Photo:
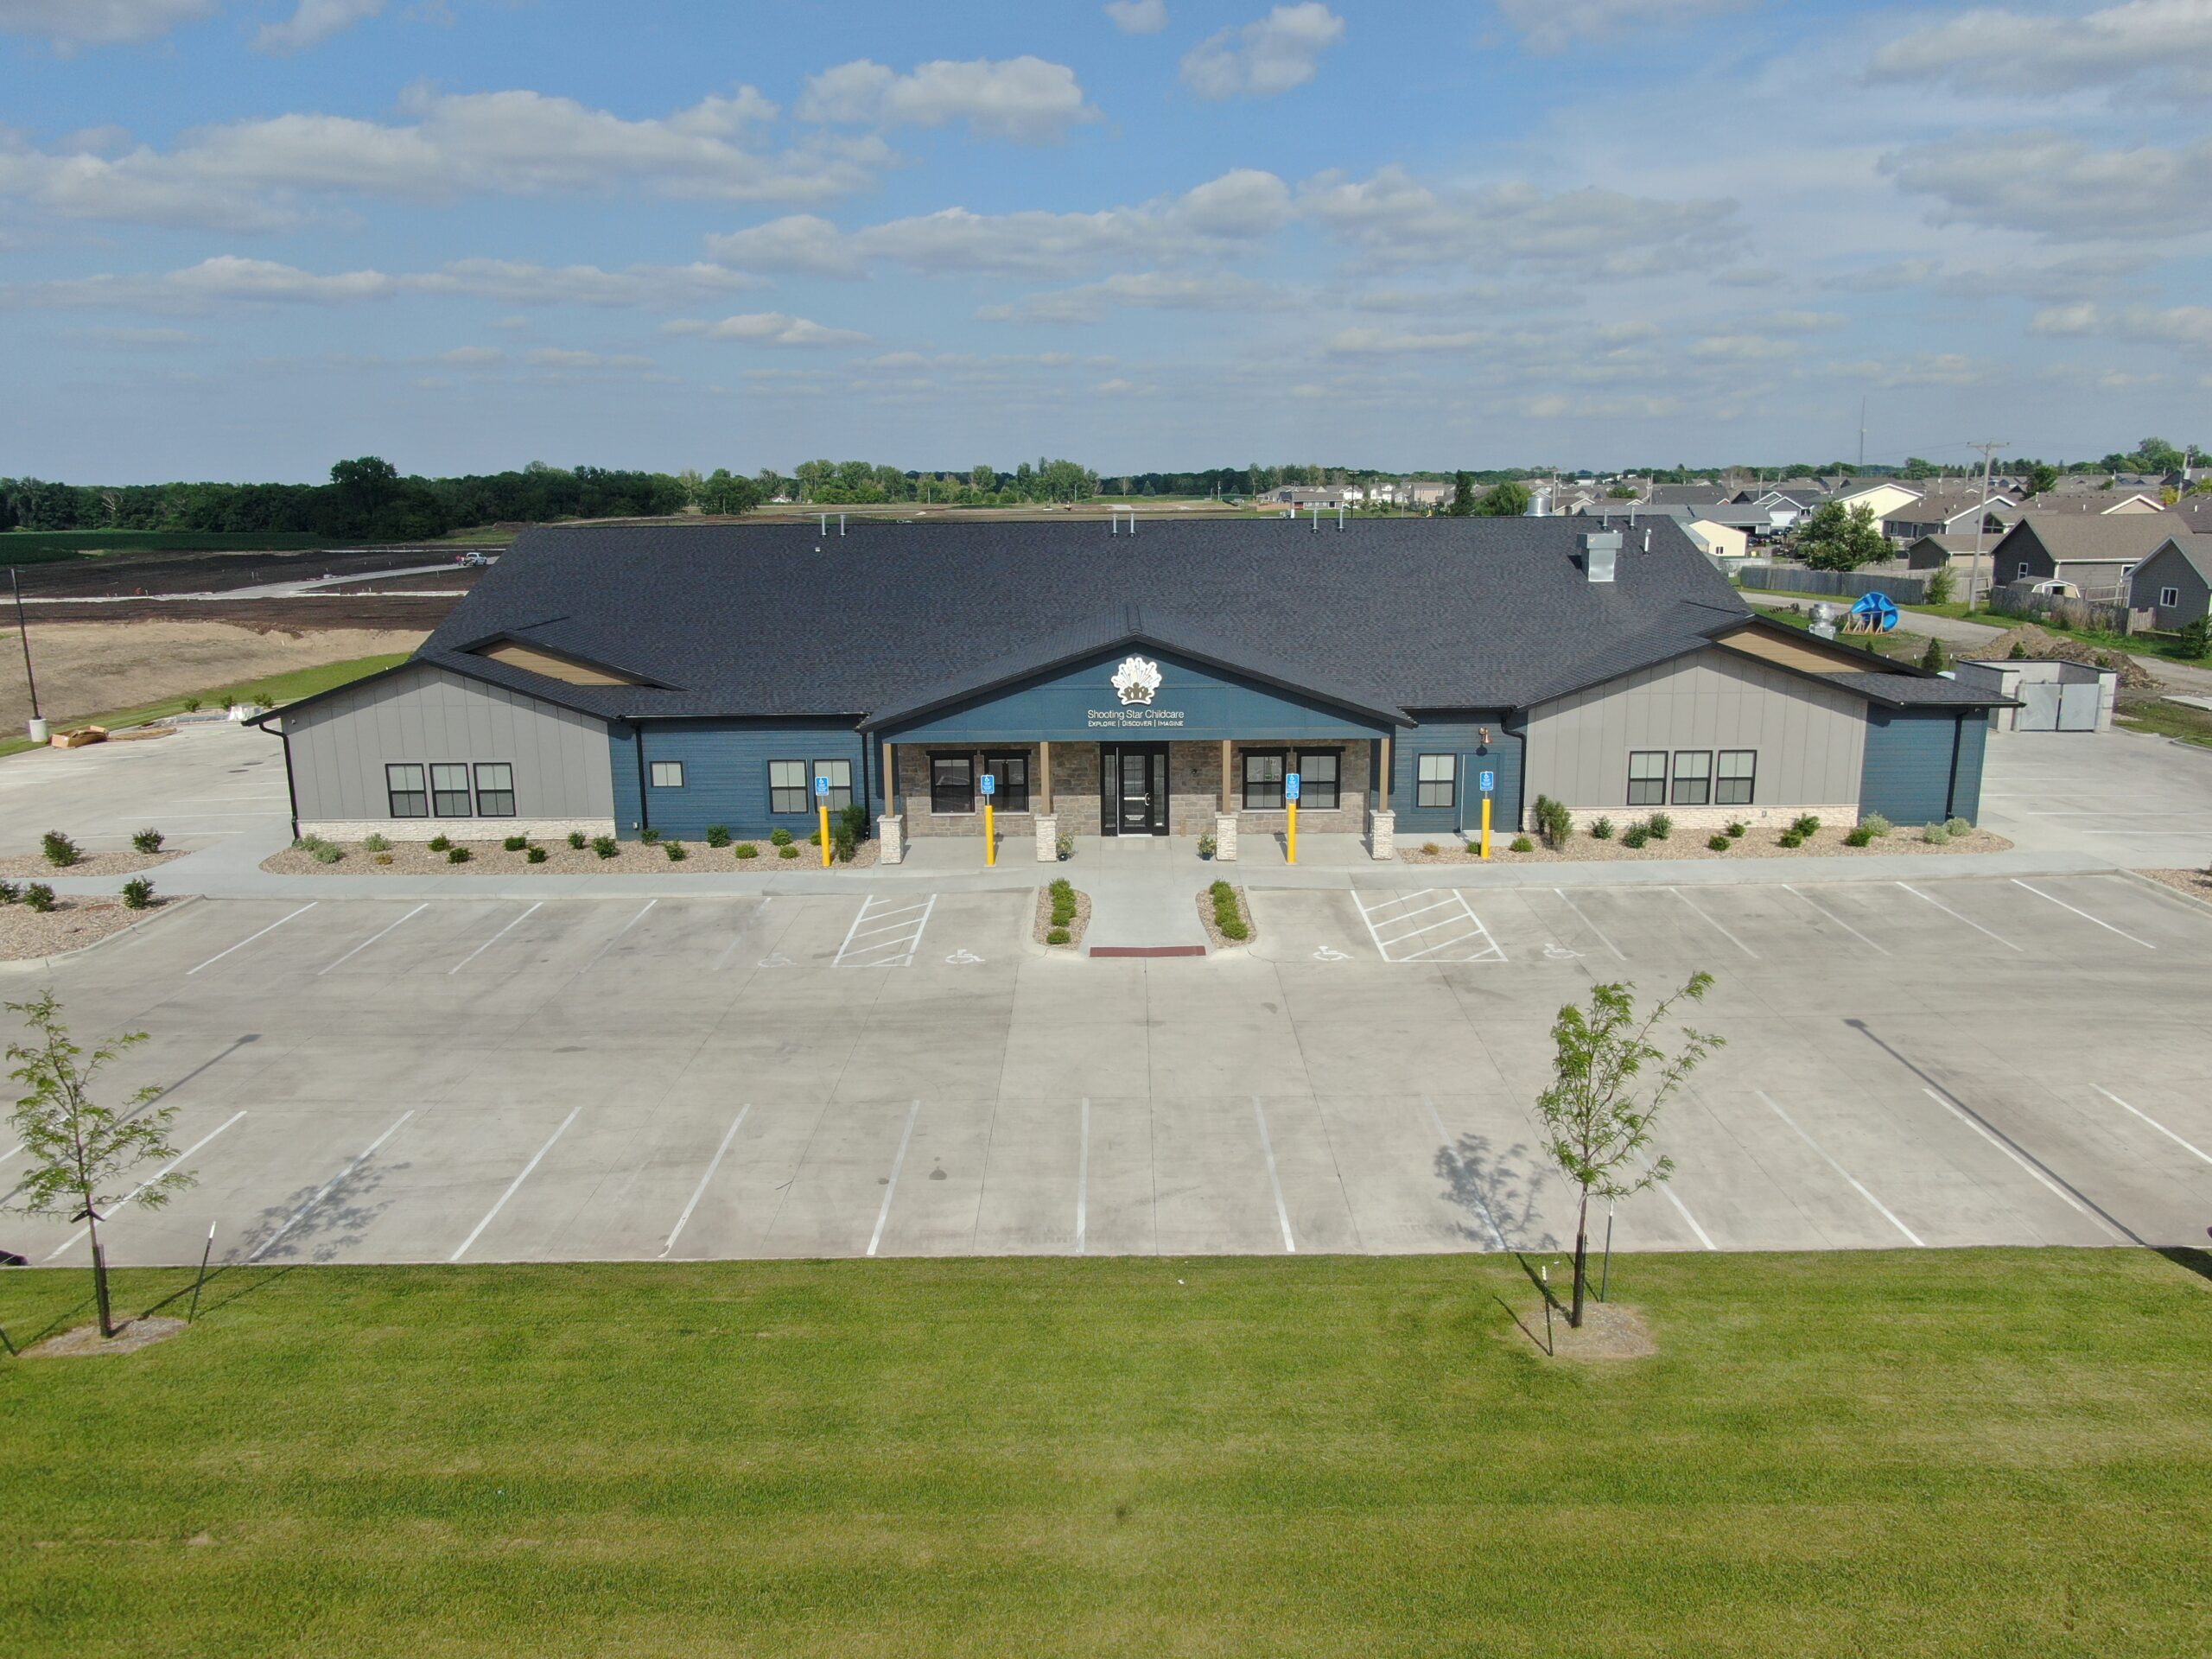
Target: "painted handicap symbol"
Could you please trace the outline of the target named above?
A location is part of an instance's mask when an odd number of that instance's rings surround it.
[[[782,953],[776,953],[760,960],[759,965],[763,968],[785,968],[796,965],[792,959]]]
[[[1351,959],[1348,954],[1325,944],[1317,947],[1313,954],[1313,959],[1318,962],[1338,962]]]
[[[1579,959],[1581,953],[1552,942],[1547,942],[1543,954],[1547,960],[1561,961]]]
[[[979,964],[985,959],[963,948],[947,956],[945,960],[948,964],[956,965]]]

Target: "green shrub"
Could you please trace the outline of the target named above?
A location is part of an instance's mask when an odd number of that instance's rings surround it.
[[[1648,822],[1649,831],[1651,838],[1663,841],[1670,837],[1673,826],[1671,817],[1664,812],[1652,814]]]
[[[182,700],[181,706],[183,712],[191,713],[198,711],[201,706],[201,700],[196,697],[188,697]]]
[[[1510,845],[1510,850],[1517,854],[1531,853],[1535,849],[1535,843],[1529,836],[1523,835],[1516,836]]]
[[[858,844],[856,839],[849,836],[841,827],[833,832],[832,843],[833,855],[838,862],[849,862],[855,856]]]
[[[567,836],[568,843],[571,849],[580,850],[584,849],[588,843],[587,836],[581,831],[570,831]]]
[[[154,901],[154,887],[150,880],[140,876],[125,882],[122,889],[122,903],[126,909],[142,910],[150,907]]]
[[[1949,832],[1943,823],[1930,823],[1923,827],[1921,839],[1925,842],[1932,844],[1945,844],[1949,839]]]
[[[1950,659],[1941,638],[1931,638],[1919,664],[1925,671],[1934,673],[1941,673],[1950,668]]]
[[[1804,837],[1793,828],[1782,832],[1777,839],[1777,844],[1783,849],[1793,849],[1801,847],[1803,843]]]
[[[1240,941],[1249,937],[1249,929],[1241,915],[1235,890],[1227,881],[1217,880],[1210,885],[1208,892],[1213,906],[1216,927],[1226,939]]]
[[[547,861],[548,853],[544,848],[534,845],[527,848],[525,854],[526,862],[532,864],[539,864]]]
[[[1638,822],[1630,823],[1623,832],[1620,837],[1622,845],[1631,849],[1640,849],[1647,844],[1650,832],[1644,823]]]
[[[448,849],[446,855],[448,861],[451,864],[461,864],[469,861],[472,856],[471,849],[462,845],[454,845]]]
[[[431,838],[427,844],[429,850],[434,852],[446,852],[454,845],[448,836],[442,833]]]
[[[1732,847],[1733,843],[1730,837],[1725,833],[1715,833],[1709,837],[1707,843],[1708,849],[1716,852],[1726,852]]]
[[[79,863],[82,857],[81,851],[72,839],[60,830],[49,830],[41,836],[41,849],[44,857],[48,863],[58,868],[67,868]]]
[[[1541,794],[1535,801],[1533,810],[1535,830],[1548,845],[1557,849],[1571,837],[1573,831],[1572,810],[1562,803]]]
[[[144,855],[157,854],[162,849],[164,839],[163,834],[156,830],[149,828],[137,832],[132,836],[132,844],[135,850]]]
[[[734,856],[740,860],[750,860],[759,855],[759,849],[756,844],[749,842],[736,844],[734,849]]]
[[[1972,832],[1974,826],[1971,822],[1962,817],[1955,817],[1947,820],[1944,826],[1948,834],[1955,837],[1964,836]]]
[[[374,861],[377,864],[388,866],[394,862],[394,856],[390,851],[378,853],[374,856]]]
[[[1439,855],[1441,851],[1440,846],[1433,842],[1428,842],[1422,844],[1421,850],[1425,855],[1434,856]]]
[[[1731,839],[1741,839],[1747,832],[1747,825],[1740,821],[1732,821],[1726,826],[1725,833]]]
[[[1927,580],[1924,592],[1926,604],[1940,606],[1950,603],[1955,595],[1956,582],[1955,574],[1947,563],[1935,568]]]
[[[689,855],[687,848],[679,841],[670,841],[663,844],[669,861],[683,861]]]
[[[640,830],[639,838],[642,843],[648,845],[658,843],[661,840],[660,832],[657,830],[647,826]]]
[[[821,833],[817,830],[810,834],[806,839],[806,845],[810,847],[817,848],[821,845]]]
[[[1466,842],[1464,849],[1468,856],[1479,856],[1480,851],[1480,845],[1478,841],[1471,840]]]
[[[13,883],[0,880],[0,905],[12,905],[20,901],[22,896],[22,889]]]
[[[33,911],[41,913],[51,912],[56,906],[56,897],[51,887],[42,883],[31,883],[24,888],[21,901]]]
[[[590,845],[593,851],[602,860],[615,858],[619,854],[620,847],[616,838],[607,835],[592,838]]]
[[[1802,840],[1809,839],[1817,834],[1821,827],[1821,821],[1815,815],[1805,814],[1796,819],[1790,827],[1791,830]]]
[[[344,855],[342,849],[334,843],[318,839],[311,849],[312,855],[317,861],[327,865],[340,861]]]
[[[1610,817],[1601,816],[1590,825],[1588,832],[1592,838],[1601,840],[1611,840],[1615,833],[1615,825]]]
[[[2178,652],[2183,656],[2200,658],[2212,654],[2212,613],[2186,623],[2178,632]]]
[[[721,824],[709,825],[705,832],[705,840],[709,848],[717,849],[728,847],[731,843],[732,835],[728,826]]]
[[[866,837],[869,827],[867,810],[857,803],[838,810],[833,816],[834,832],[837,839],[849,841],[855,844]]]
[[[361,844],[364,849],[374,853],[386,852],[392,844],[386,837],[378,833],[372,833],[365,837]]]
[[[1071,943],[1071,933],[1065,926],[1054,926],[1047,931],[1046,942],[1050,945],[1065,946]]]
[[[785,848],[792,844],[794,838],[791,832],[788,829],[779,826],[772,830],[769,838],[772,843],[779,849]]]
[[[505,836],[502,842],[504,849],[509,852],[525,851],[529,846],[527,837],[518,835]]]
[[[1197,852],[1201,860],[1211,860],[1216,855],[1218,848],[1217,838],[1211,835],[1203,835],[1197,839]]]
[[[1865,824],[1852,828],[1844,837],[1844,845],[1854,848],[1862,848],[1871,844],[1874,837],[1873,834]]]
[[[1075,891],[1067,878],[1057,878],[1050,884],[1048,891],[1056,905],[1062,902],[1071,903],[1074,902]]]
[[[785,842],[779,846],[779,857],[787,860],[795,860],[799,857],[799,849],[794,845]]]
[[[2010,660],[2027,660],[2030,654],[2024,641],[2015,641],[2007,655]]]
[[[1876,812],[1863,815],[1858,827],[1866,830],[1871,839],[1884,836],[1891,833],[1894,827],[1891,822],[1885,816]]]

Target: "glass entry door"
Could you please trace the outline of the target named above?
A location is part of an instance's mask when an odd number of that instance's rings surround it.
[[[1167,751],[1166,746],[1108,746],[1102,748],[1103,828],[1108,834],[1165,836],[1168,830]]]

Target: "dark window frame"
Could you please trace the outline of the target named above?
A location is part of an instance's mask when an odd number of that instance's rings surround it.
[[[1416,753],[1414,772],[1414,804],[1416,810],[1453,810],[1457,807],[1461,781],[1460,756],[1455,752],[1426,752]],[[1424,778],[1422,772],[1424,764],[1431,760],[1443,761],[1446,770],[1441,779]],[[1438,801],[1430,795],[1440,784],[1445,798]]]
[[[1755,804],[1758,753],[1755,748],[1717,752],[1713,775],[1713,804],[1716,805],[1750,805]],[[1722,770],[1731,756],[1747,756],[1750,762],[1749,769],[1739,773],[1731,773]],[[1741,784],[1741,797],[1725,792],[1730,786]]]
[[[1629,755],[1625,804],[1630,807],[1665,805],[1670,773],[1671,758],[1669,751],[1630,750]],[[1637,772],[1637,760],[1656,758],[1662,764],[1656,774],[1640,778]],[[1656,791],[1647,795],[1639,795],[1640,785]]]
[[[804,816],[810,811],[810,772],[808,761],[804,759],[780,757],[769,760],[766,764],[770,816]],[[777,783],[777,770],[779,766],[796,768],[801,781],[796,785]],[[797,805],[779,804],[779,798],[798,798]]]
[[[1337,810],[1341,805],[1344,751],[1340,747],[1303,748],[1297,750],[1298,767],[1301,780],[1301,807],[1313,810]],[[1333,764],[1334,774],[1325,784],[1326,800],[1318,797],[1310,786],[1308,760],[1325,760]]]
[[[1713,750],[1686,750],[1674,752],[1669,774],[1669,804],[1680,806],[1704,807],[1712,804],[1714,754]],[[1681,770],[1683,761],[1693,757],[1702,757],[1702,767],[1697,773],[1686,775]],[[1694,796],[1684,792],[1686,785],[1694,788]]]
[[[1286,805],[1284,779],[1289,769],[1289,750],[1279,748],[1249,748],[1238,750],[1238,797],[1240,811],[1284,811]],[[1250,767],[1255,760],[1274,763],[1274,777],[1254,779]],[[1255,780],[1259,793],[1255,799]]]
[[[982,771],[993,776],[996,781],[992,803],[998,811],[1027,813],[1032,810],[1033,772],[1036,763],[1031,754],[1009,751],[986,753],[982,759]],[[1021,781],[1019,789],[1009,788],[1007,766],[1019,766]]]
[[[2164,586],[2160,588],[2159,606],[2163,607],[2170,608],[2177,607],[2179,604],[2179,591],[2177,587],[2171,586]]]
[[[931,817],[973,817],[976,810],[976,757],[973,752],[931,751],[928,754],[931,810]],[[938,771],[940,763],[957,763],[967,768],[965,798],[966,804],[961,808],[940,807]]]
[[[476,817],[487,818],[511,818],[517,816],[512,762],[476,762],[470,765],[475,789]],[[499,768],[505,773],[505,785],[486,787],[485,773],[492,768]]]
[[[466,818],[476,816],[474,810],[473,780],[470,764],[467,762],[428,763],[432,817],[439,819]],[[459,790],[440,787],[439,773],[455,772],[461,774],[461,786]],[[458,795],[461,804],[459,810],[451,810],[447,804],[448,799]]]
[[[826,776],[832,778],[831,786],[825,798],[832,812],[841,811],[853,802],[853,762],[849,757],[827,757],[810,761],[809,786],[810,791],[816,780]],[[833,766],[843,767],[844,782],[840,785],[824,768]]]
[[[681,789],[686,787],[686,775],[683,761],[659,760],[648,761],[648,780],[650,787],[655,789]],[[664,781],[659,775],[663,768],[672,768],[675,773],[674,782]]]
[[[385,763],[388,814],[392,819],[429,818],[431,815],[427,768],[424,763]],[[404,769],[415,772],[415,787],[409,789],[398,788],[392,774]],[[402,798],[412,801],[418,810],[402,810]]]

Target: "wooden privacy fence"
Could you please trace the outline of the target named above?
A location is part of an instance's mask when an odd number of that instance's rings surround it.
[[[2035,593],[2028,583],[2012,583],[1993,588],[1987,603],[1992,611],[2028,620],[2048,621],[2071,629],[2128,635],[2148,628],[2154,616],[2149,610],[2132,611],[2125,602],[2088,598],[2078,599]]]
[[[1927,580],[1923,577],[1865,572],[1843,573],[1815,570],[1799,565],[1746,564],[1735,573],[1742,588],[1831,596],[1847,601],[1872,592],[1883,592],[1899,605],[1926,603]]]

